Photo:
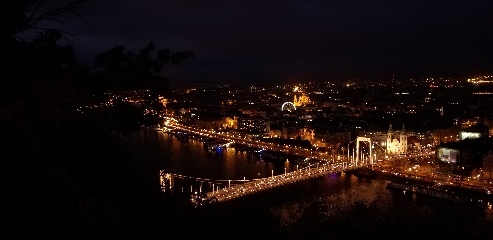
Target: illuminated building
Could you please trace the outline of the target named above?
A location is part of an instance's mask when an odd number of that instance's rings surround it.
[[[300,135],[302,139],[307,140],[312,142],[314,140],[315,136],[315,131],[314,129],[306,128],[307,127],[300,129]]]
[[[476,84],[484,84],[493,83],[493,76],[480,76],[476,78],[472,78],[467,80],[469,83]]]
[[[477,124],[479,119],[477,116],[476,118],[466,119],[461,119],[461,126],[463,129],[468,128]]]
[[[404,125],[403,124],[402,131],[395,131],[395,133],[392,129],[392,125],[390,123],[389,129],[387,133],[387,139],[386,150],[387,154],[403,154],[407,152],[408,145],[407,144],[407,138],[408,136]]]
[[[266,132],[267,130],[267,122],[264,118],[260,117],[255,117],[247,115],[245,115],[238,118],[238,130],[240,130],[246,132],[259,132],[257,133]]]
[[[380,149],[377,151],[384,151],[388,155],[394,155],[405,154],[409,152],[417,152],[421,151],[422,143],[421,139],[425,138],[418,134],[406,131],[404,124],[401,130],[393,131],[391,124],[387,133],[377,132],[363,132],[359,133],[359,137],[365,137],[370,138],[372,142],[376,144],[375,148]]]
[[[295,93],[293,99],[294,106],[298,107],[300,106],[304,106],[310,103],[310,100],[307,94],[297,87],[295,87],[294,91]]]
[[[227,117],[224,119],[223,128],[236,129],[238,128],[238,119],[237,117],[229,118],[231,117]]]
[[[463,140],[469,138],[469,139],[473,139],[485,137],[489,136],[489,128],[485,125],[481,124],[477,124],[477,125],[464,129],[459,132],[460,140]]]
[[[437,166],[440,172],[456,174],[463,176],[469,176],[474,169],[483,167],[485,155],[493,149],[493,139],[487,138],[478,138],[476,139],[467,139],[457,142],[453,142],[443,143],[436,147],[435,153],[437,161]]]

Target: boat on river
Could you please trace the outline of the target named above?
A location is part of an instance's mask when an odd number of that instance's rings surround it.
[[[352,170],[348,170],[347,173],[351,174],[357,177],[362,178],[370,179],[374,179],[379,176],[381,172],[377,170],[375,170],[369,167],[363,167],[361,168],[357,168]]]

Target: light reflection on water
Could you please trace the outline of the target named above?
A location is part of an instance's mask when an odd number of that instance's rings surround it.
[[[234,180],[262,178],[271,176],[273,170],[275,175],[284,173],[284,166],[288,171],[296,169],[296,166],[292,166],[290,162],[274,164],[263,160],[247,158],[246,153],[237,151],[233,148],[229,148],[218,152],[210,151],[205,149],[202,142],[190,139],[184,141],[180,141],[170,134],[149,130],[144,130],[124,139],[124,143],[128,144],[135,149],[135,157],[146,158],[142,161],[156,161],[161,162],[164,171],[194,177],[214,179],[217,180],[230,179]]]
[[[492,233],[483,227],[493,225],[493,211],[491,207],[465,204],[412,193],[387,189],[385,180],[375,180],[361,179],[355,176],[343,174],[339,177],[328,176],[319,179],[314,183],[304,183],[294,187],[290,191],[306,191],[305,195],[275,204],[269,207],[270,213],[277,223],[280,230],[293,235],[296,239],[297,234],[306,234],[306,231],[316,225],[316,229],[310,230],[316,232],[328,229],[335,231],[340,227],[346,227],[345,231],[354,231],[354,229],[364,229],[369,231],[382,232],[386,231],[385,225],[397,229],[413,229],[432,228],[432,236],[439,236],[444,231],[450,231],[444,234],[452,232],[467,234],[473,236]],[[271,195],[271,197],[280,198],[285,195],[280,191]]]
[[[374,221],[394,224],[400,226],[399,221],[415,224],[419,227],[423,227],[418,223],[429,224],[428,219],[436,219],[443,221],[460,226],[465,219],[470,219],[466,224],[476,224],[493,225],[493,210],[491,206],[478,208],[478,213],[471,213],[469,208],[464,208],[463,204],[397,190],[390,190],[386,187],[387,181],[383,180],[369,180],[344,174],[338,175],[329,175],[279,188],[271,192],[252,196],[248,201],[254,204],[268,201],[267,214],[276,221],[280,229],[290,232],[297,231],[313,219],[335,220],[347,223],[352,221],[356,224],[370,224]],[[163,171],[195,177],[216,179],[251,179],[270,176],[273,169],[275,175],[284,173],[284,167],[289,171],[296,170],[296,166],[288,162],[276,164],[247,158],[245,153],[237,152],[233,149],[228,149],[219,153],[207,151],[199,141],[191,140],[180,142],[170,134],[146,130],[124,139],[124,142],[134,149],[135,157],[140,158],[144,161],[157,161],[162,163]],[[442,229],[448,229],[446,225]],[[475,226],[466,226],[472,228]]]
[[[279,224],[285,227],[290,225],[299,221],[302,215],[306,214],[307,206],[314,204],[319,204],[325,208],[319,213],[327,217],[333,217],[353,205],[357,202],[374,203],[384,208],[392,199],[392,194],[386,187],[386,182],[381,180],[371,180],[359,178],[352,175],[343,174],[341,176],[333,175],[329,175],[323,178],[319,178],[317,184],[310,184],[299,187],[303,189],[315,188],[310,195],[281,204],[271,208],[271,212],[279,218]]]

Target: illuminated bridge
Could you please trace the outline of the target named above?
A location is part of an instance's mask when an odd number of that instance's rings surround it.
[[[188,179],[197,182],[202,182],[198,189],[192,185],[190,185],[190,189],[185,189],[182,187],[181,191],[191,192],[192,194],[205,193],[207,199],[222,202],[265,190],[288,184],[334,173],[340,173],[347,170],[352,170],[359,168],[366,167],[365,165],[357,166],[346,163],[341,163],[335,164],[326,163],[322,164],[313,164],[295,171],[290,172],[265,178],[248,180],[247,179],[239,180],[216,180],[190,177],[177,174],[165,173],[161,172],[161,184],[164,189],[173,189],[173,182],[175,178],[182,179]],[[172,186],[169,188],[165,186]]]
[[[344,171],[373,165],[377,157],[377,151],[380,153],[385,153],[383,148],[374,142],[369,138],[363,137],[359,137],[348,144],[347,148],[342,148],[343,154],[338,156],[339,163],[330,163],[326,162],[313,164],[297,170],[283,174],[259,179],[221,180],[217,180],[205,178],[192,177],[176,174],[160,172],[162,191],[186,192],[220,202],[229,200],[257,192],[283,185],[333,173],[339,173]],[[179,124],[178,120],[171,118],[166,118],[165,124],[165,128],[178,129],[184,131],[213,136],[234,141],[245,142],[245,139],[230,137],[220,134],[208,132],[201,130],[193,130],[192,128]],[[355,142],[353,150],[349,145]],[[352,151],[352,157],[349,155]],[[347,152],[347,159],[345,156]]]
[[[243,184],[254,180],[249,180],[245,178],[241,180],[220,180],[205,178],[185,176],[180,174],[168,173],[161,171],[160,174],[160,182],[162,191],[166,192],[169,191],[179,192],[198,193],[208,192],[212,191],[216,191],[220,189],[234,186],[239,184]]]

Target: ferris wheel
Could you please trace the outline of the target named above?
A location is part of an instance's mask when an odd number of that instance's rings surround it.
[[[296,109],[295,105],[291,102],[285,102],[282,106],[281,110],[283,111],[287,111],[291,112],[296,110]]]

